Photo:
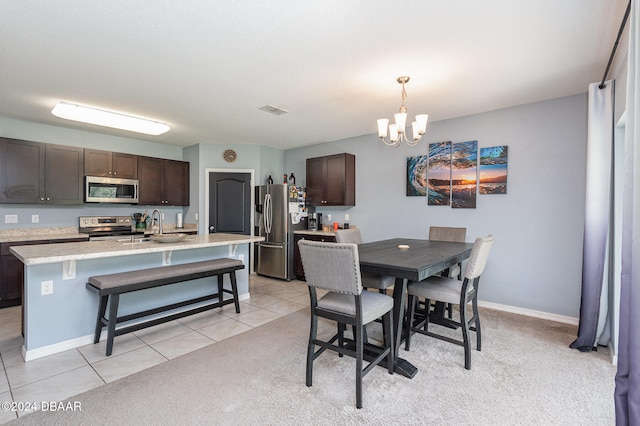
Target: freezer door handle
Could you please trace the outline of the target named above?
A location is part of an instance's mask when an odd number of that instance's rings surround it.
[[[285,248],[284,245],[280,244],[273,244],[261,242],[258,242],[257,245],[261,247],[274,248],[280,249],[284,249]]]

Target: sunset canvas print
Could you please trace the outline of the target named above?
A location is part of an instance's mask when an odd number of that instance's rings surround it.
[[[504,145],[502,146],[480,148],[479,186],[479,194],[507,194],[507,176],[508,154],[508,146]]]
[[[450,205],[451,181],[451,141],[433,143],[429,144],[428,165],[427,174],[428,182],[428,205]]]
[[[477,166],[478,155],[477,150],[477,141],[464,142],[452,144],[451,170],[451,204],[453,208],[476,208]]]

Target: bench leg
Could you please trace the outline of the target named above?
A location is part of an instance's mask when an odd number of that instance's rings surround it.
[[[112,294],[110,297],[110,303],[109,310],[107,343],[106,352],[106,356],[110,356],[112,353],[114,336],[115,334],[115,329],[117,321],[117,313],[119,301],[119,294]]]
[[[235,271],[231,271],[230,274],[230,278],[232,289],[236,313],[240,313],[239,298],[238,294],[236,276]]]
[[[101,296],[100,299],[98,312],[95,331],[94,336],[94,344],[97,344],[99,342],[103,325],[102,320],[105,314],[108,298],[108,296]]]
[[[218,299],[218,305],[219,307],[223,307],[224,294],[223,277],[223,276],[224,275],[220,274],[216,276],[217,278]]]

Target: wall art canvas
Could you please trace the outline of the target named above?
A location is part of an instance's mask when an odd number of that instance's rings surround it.
[[[451,183],[451,141],[434,143],[429,144],[428,165],[427,175],[428,181],[428,205],[450,205]]]
[[[406,170],[407,174],[406,183],[406,196],[426,196],[427,180],[427,163],[428,155],[423,155],[421,156],[407,157],[406,162]]]
[[[479,184],[479,193],[484,195],[489,194],[507,194],[507,176],[508,154],[508,145],[499,146],[480,148]]]
[[[467,141],[469,142],[456,143],[452,144],[451,153],[451,167],[452,171],[451,176],[451,204],[453,208],[476,208],[477,180],[477,162],[478,158],[477,141]]]

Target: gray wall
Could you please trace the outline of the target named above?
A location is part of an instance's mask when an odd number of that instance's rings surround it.
[[[387,148],[372,134],[285,151],[254,145],[199,144],[184,148],[115,137],[0,118],[0,136],[103,149],[191,161],[191,206],[185,210],[185,222],[193,222],[197,212],[200,221],[204,221],[204,169],[210,168],[255,169],[256,184],[263,183],[270,173],[277,183],[284,172],[296,174],[298,184],[305,185],[305,160],[310,157],[346,152],[356,154],[357,207],[318,210],[332,214],[332,221],[344,222],[344,213],[350,214],[350,222],[362,229],[365,242],[396,236],[426,238],[429,225],[467,226],[468,241],[491,232],[497,237],[489,264],[482,280],[480,296],[483,301],[577,318],[579,313],[581,270],[582,238],[584,217],[586,142],[586,94],[558,99],[449,120],[431,123],[424,141],[417,147]],[[438,206],[428,206],[424,197],[405,197],[405,161],[408,156],[427,154],[427,143],[446,140],[457,142],[478,140],[479,147],[509,145],[509,173],[508,194],[478,196],[477,209],[454,209]],[[140,209],[133,206],[85,207],[13,206],[0,204],[0,219],[6,214],[19,214],[18,225],[0,223],[0,228],[55,226],[77,226],[77,216],[102,213],[113,214],[129,214]],[[222,152],[230,147],[238,151],[238,159],[233,165],[223,161]],[[40,213],[41,223],[32,225],[30,219],[32,213]],[[173,209],[167,209],[169,219],[175,217]]]
[[[285,151],[285,168],[300,173],[300,182],[304,183],[304,160],[309,157],[345,152],[356,154],[356,208],[321,208],[317,210],[332,214],[332,221],[344,222],[344,213],[351,215],[349,222],[361,228],[365,242],[394,237],[427,238],[428,226],[433,225],[467,227],[467,239],[470,243],[478,236],[493,233],[496,239],[489,263],[481,281],[480,298],[484,301],[576,318],[579,314],[581,278],[582,239],[584,220],[587,96],[583,94],[454,119],[431,123],[424,140],[416,147],[403,146],[396,148],[385,146],[374,134]],[[450,141],[457,142],[477,140],[479,147],[509,145],[508,190],[507,195],[478,195],[476,209],[454,209],[443,206],[428,206],[425,197],[405,197],[405,157],[427,154],[429,142]]]
[[[210,169],[255,170],[255,186],[266,182],[267,176],[271,174],[274,180],[282,178],[283,170],[283,151],[256,145],[211,144],[201,143],[184,148],[184,160],[190,162],[190,196],[191,204],[185,211],[185,220],[195,223],[195,214],[198,214],[198,227],[203,230],[208,228],[208,224],[205,224],[206,197],[205,170]],[[236,150],[237,158],[235,162],[229,163],[223,160],[223,152],[227,149]]]

